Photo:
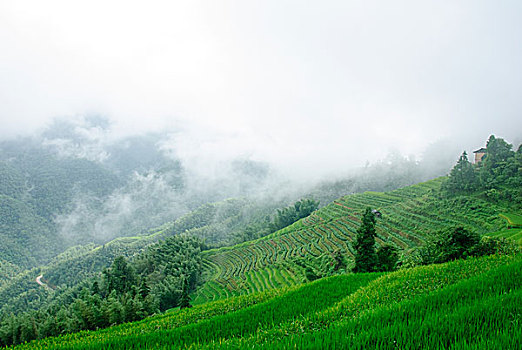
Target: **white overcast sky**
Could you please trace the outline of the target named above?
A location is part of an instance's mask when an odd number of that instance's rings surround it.
[[[52,1],[0,0],[0,135],[4,137],[33,132],[55,118],[99,113],[114,120],[116,131],[127,133],[174,128],[183,130],[178,146],[186,153],[244,154],[289,165],[307,163],[314,167],[332,167],[340,162],[357,165],[380,158],[392,148],[406,154],[419,154],[428,144],[442,140],[462,140],[462,147],[480,147],[491,132],[512,142],[520,142],[522,135],[522,1],[437,0],[433,1],[247,1]]]

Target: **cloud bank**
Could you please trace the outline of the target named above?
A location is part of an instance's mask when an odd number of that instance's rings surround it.
[[[171,2],[103,1],[75,2],[51,0],[46,2],[32,1],[1,2],[0,10],[0,116],[2,137],[30,133],[51,123],[52,118],[94,114],[108,116],[113,123],[113,136],[154,131],[171,131],[172,141],[164,145],[182,159],[198,160],[194,166],[205,167],[215,161],[238,156],[271,162],[289,176],[321,176],[383,158],[390,149],[420,157],[428,145],[450,139],[469,151],[481,146],[489,134],[494,133],[518,144],[522,134],[522,40],[521,3],[517,1],[492,2],[482,1],[379,1],[371,2],[335,1],[327,2],[275,1]],[[76,150],[92,156],[92,150]]]

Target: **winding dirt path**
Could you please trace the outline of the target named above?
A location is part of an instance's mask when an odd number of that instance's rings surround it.
[[[36,278],[36,283],[37,283],[41,286],[47,289],[52,290],[52,288],[48,286],[48,285],[41,281],[41,280],[43,276],[42,274],[40,275]]]
[[[41,277],[42,279],[43,275],[39,275],[36,279],[36,282],[40,285],[45,287],[45,285],[42,281],[41,283]]]

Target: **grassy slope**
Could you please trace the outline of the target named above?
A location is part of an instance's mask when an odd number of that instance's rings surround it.
[[[502,213],[498,215],[506,221],[506,227],[502,229],[488,234],[488,236],[508,239],[512,240],[516,242],[520,245],[522,245],[522,216],[517,214],[509,213]]]
[[[354,251],[352,246],[363,210],[368,206],[379,209],[382,213],[382,219],[377,220],[377,244],[391,243],[401,247],[406,252],[420,244],[428,234],[451,225],[462,225],[467,226],[483,234],[498,230],[505,225],[498,214],[507,209],[474,197],[439,198],[438,191],[443,179],[441,178],[385,193],[369,192],[345,196],[292,225],[267,237],[235,246],[204,252],[205,264],[205,283],[194,297],[194,303],[201,303],[226,297],[261,291],[268,289],[294,285],[303,281],[303,269],[294,262],[301,257],[319,257],[330,254],[338,248],[347,256],[352,256]]]
[[[522,227],[522,215],[519,215],[511,213],[503,213],[499,215],[504,218],[508,223],[508,225],[515,228],[519,228]]]
[[[522,300],[522,256],[490,256],[404,270],[386,274],[356,274],[335,276],[288,289],[273,290],[209,303],[186,310],[176,310],[161,316],[94,332],[86,332],[48,339],[16,347],[18,349],[119,349],[238,348],[347,348],[445,348],[468,349],[492,348],[515,349],[522,334],[520,326],[520,307]]]

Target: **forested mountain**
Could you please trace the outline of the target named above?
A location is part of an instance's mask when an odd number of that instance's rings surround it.
[[[83,159],[61,159],[46,151],[33,148],[27,151],[19,153],[4,151],[0,164],[0,170],[2,174],[0,218],[2,240],[6,243],[2,247],[2,258],[12,263],[25,267],[29,267],[49,260],[52,256],[66,248],[67,242],[59,234],[55,221],[55,217],[66,213],[75,193],[89,193],[101,197],[106,196],[119,186],[118,178],[99,165]]]
[[[241,191],[228,192],[216,187],[195,188],[186,184],[187,176],[182,164],[175,156],[161,149],[168,135],[152,134],[111,139],[108,121],[101,118],[87,118],[80,124],[59,120],[36,136],[2,141],[0,147],[0,239],[4,242],[0,249],[0,259],[23,268],[31,268],[50,261],[53,257],[74,245],[91,243],[102,244],[118,237],[132,236],[171,221],[204,204],[242,195]],[[258,184],[246,183],[241,190],[246,193],[264,181],[267,170],[248,161],[234,163],[234,168],[246,181],[250,177],[240,172],[244,170],[257,180]]]

